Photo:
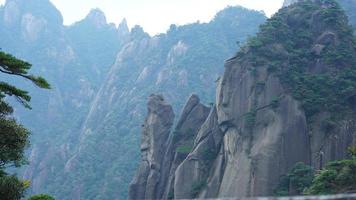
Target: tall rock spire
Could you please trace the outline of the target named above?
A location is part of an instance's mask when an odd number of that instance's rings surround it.
[[[128,27],[126,18],[124,18],[118,26],[118,34],[120,38],[124,38],[128,37],[130,32]]]

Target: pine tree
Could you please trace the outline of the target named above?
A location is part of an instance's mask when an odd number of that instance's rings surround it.
[[[26,128],[21,125],[11,116],[13,112],[13,108],[5,101],[5,97],[10,96],[14,97],[26,108],[31,109],[29,104],[31,97],[27,91],[18,88],[3,81],[0,81],[0,197],[5,200],[16,200],[22,198],[27,187],[29,187],[29,182],[20,180],[15,175],[8,175],[5,171],[6,168],[11,167],[19,167],[27,162],[24,153],[24,151],[29,144],[29,137],[30,133]],[[31,81],[33,83],[40,88],[50,89],[50,85],[44,78],[30,74],[27,72],[31,69],[31,64],[16,58],[9,54],[0,51],[0,72],[8,75],[21,77]]]

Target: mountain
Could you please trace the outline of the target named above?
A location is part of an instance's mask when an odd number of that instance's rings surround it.
[[[146,97],[155,92],[163,92],[174,104],[174,110],[184,105],[184,99],[194,92],[200,95],[205,102],[213,102],[215,90],[213,84],[222,71],[220,67],[226,57],[231,56],[248,37],[255,34],[258,28],[267,18],[262,13],[238,7],[230,7],[218,13],[210,23],[195,23],[183,26],[172,25],[167,33],[151,37],[139,25],[129,30],[125,19],[118,27],[108,23],[102,11],[94,9],[82,20],[69,26],[64,26],[61,14],[48,0],[7,0],[4,6],[0,6],[0,28],[0,45],[1,49],[33,64],[33,72],[46,78],[54,88],[45,94],[36,92],[33,87],[28,87],[16,78],[7,80],[22,86],[32,94],[32,111],[25,110],[14,101],[16,109],[15,117],[32,131],[31,146],[28,153],[30,164],[21,171],[23,178],[31,180],[31,187],[29,193],[48,193],[59,199],[122,199],[127,197],[128,185],[134,174],[135,169],[139,161],[139,126],[144,117]]]
[[[62,171],[66,162],[77,148],[77,143],[81,125],[89,111],[89,107],[116,56],[128,37],[127,27],[123,25],[119,28],[107,23],[101,11],[97,10],[92,11],[84,20],[70,26],[64,26],[61,14],[49,0],[7,0],[4,6],[0,7],[0,46],[2,50],[10,53],[33,64],[33,73],[46,77],[52,86],[52,90],[40,93],[31,86],[26,86],[22,80],[3,78],[28,90],[33,98],[31,102],[32,110],[30,111],[24,109],[14,101],[15,111],[15,116],[22,124],[30,129],[32,133],[29,155],[30,165],[24,168],[22,174],[25,179],[31,180],[30,193],[53,192],[44,186],[50,187],[51,183],[63,177]]]
[[[77,52],[83,66],[91,66],[90,71],[86,72],[90,78],[91,82],[97,86],[101,84],[102,79],[105,77],[118,52],[128,39],[130,33],[129,32],[126,22],[124,20],[117,29],[114,24],[108,24],[104,13],[98,9],[92,9],[86,18],[70,26],[65,28],[65,32],[71,43],[75,52]]]
[[[337,0],[337,1],[345,11],[349,18],[349,21],[355,28],[356,24],[356,12],[355,14],[356,6],[356,0]],[[284,7],[291,5],[300,1],[301,0],[285,0],[283,4],[283,8]]]
[[[356,42],[353,31],[343,10],[334,0],[316,0],[314,1],[301,1],[282,9],[261,26],[256,36],[250,39],[235,56],[225,62],[225,72],[218,82],[216,100],[216,104],[210,107],[204,106],[196,95],[191,96],[181,112],[178,123],[174,123],[174,108],[166,102],[172,101],[160,95],[150,95],[147,105],[148,111],[145,122],[142,126],[141,155],[141,162],[135,177],[130,184],[129,199],[173,199],[210,198],[236,198],[260,196],[272,196],[280,181],[280,177],[287,174],[297,163],[302,162],[317,170],[323,168],[330,161],[348,158],[347,148],[356,144],[355,110],[356,104]]]
[[[134,27],[131,31],[129,42],[122,48],[95,98],[81,130],[78,150],[68,161],[65,168],[67,173],[76,178],[80,183],[84,183],[85,190],[81,190],[81,197],[88,199],[123,199],[127,197],[128,184],[132,178],[139,159],[139,151],[136,147],[139,143],[139,128],[145,112],[145,100],[151,93],[160,92],[165,94],[174,103],[174,110],[184,105],[184,99],[194,92],[198,93],[207,102],[213,102],[214,96],[214,83],[222,70],[219,66],[223,64],[224,58],[232,55],[239,47],[236,43],[237,41],[244,42],[248,36],[256,33],[259,24],[263,23],[267,19],[262,13],[245,9],[240,7],[230,7],[218,13],[210,23],[195,23],[183,26],[172,25],[167,33],[151,37],[139,26]],[[76,190],[80,190],[81,185],[76,183],[74,178],[66,180],[63,184],[69,185]],[[81,174],[92,174],[92,176],[81,176]]]

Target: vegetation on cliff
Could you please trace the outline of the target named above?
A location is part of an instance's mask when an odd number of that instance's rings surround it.
[[[293,95],[296,99],[301,101],[307,117],[310,121],[317,114],[321,112],[326,112],[335,113],[332,119],[344,117],[351,109],[355,102],[356,88],[356,43],[352,29],[348,24],[347,16],[338,4],[332,0],[321,0],[319,1],[302,1],[291,8],[284,8],[265,23],[256,37],[251,38],[247,44],[237,55],[238,58],[248,59],[252,62],[254,67],[267,66],[270,73],[278,76],[284,85]],[[256,70],[252,68],[249,70]]]
[[[297,163],[288,173],[287,175],[283,176],[280,178],[280,182],[276,190],[275,191],[275,195],[280,196],[296,195],[301,194],[309,187],[311,186],[313,180],[314,172],[313,168],[303,163]]]
[[[48,195],[44,194],[38,194],[40,195],[35,195],[30,197],[28,200],[56,200],[54,198]]]
[[[351,158],[342,160],[332,161],[327,164],[326,167],[319,171],[315,171],[312,167],[307,165],[303,163],[297,163],[294,168],[289,171],[287,175],[281,177],[279,185],[275,191],[276,196],[301,195],[303,194],[308,195],[325,195],[343,193],[354,193],[356,190],[356,147],[350,147],[349,151],[351,155]]]
[[[82,148],[70,163],[75,163],[69,175],[56,179],[55,185],[45,186],[51,191],[56,192],[56,188],[64,186],[64,191],[70,192],[81,183],[89,186],[84,190],[80,190],[83,197],[90,199],[112,199],[118,196],[123,199],[127,198],[127,192],[128,184],[132,178],[140,158],[139,153],[139,126],[146,112],[145,103],[146,97],[153,93],[163,94],[171,103],[176,113],[183,107],[186,98],[193,93],[197,94],[203,102],[210,102],[214,101],[215,86],[214,82],[222,71],[224,60],[234,54],[239,47],[235,41],[244,42],[248,36],[256,33],[258,26],[267,19],[263,13],[240,7],[228,7],[217,14],[215,18],[209,23],[202,23],[198,22],[182,26],[172,25],[166,34],[150,37],[138,26],[131,31],[131,40],[118,55],[116,62],[112,67],[107,79],[102,85],[101,91],[97,94],[95,103],[83,126]],[[186,154],[192,149],[194,136],[190,135],[188,130],[174,135],[179,136],[184,135],[177,144],[179,153]],[[66,199],[60,192],[57,196]],[[105,162],[109,157],[112,162]],[[98,145],[103,147],[98,151]]]
[[[343,10],[335,0],[316,0],[314,1],[303,1],[282,9],[265,23],[261,27],[257,36],[251,38],[236,56],[241,62],[247,62],[251,63],[250,71],[257,73],[257,68],[263,66],[267,67],[269,74],[278,77],[287,92],[291,94],[295,99],[299,100],[307,118],[308,125],[310,129],[314,126],[316,121],[320,120],[321,116],[329,116],[320,123],[320,130],[327,134],[331,132],[346,119],[352,119],[355,114],[356,94],[356,39],[352,28],[349,24],[348,19]],[[284,176],[282,176],[278,187],[275,191],[276,195],[315,194],[329,194],[349,192],[355,192],[355,158],[330,162],[321,170],[316,173],[310,166],[299,163]]]
[[[311,185],[305,192],[306,194],[321,195],[329,194],[346,193],[356,193],[356,154],[355,147],[351,147],[349,151],[353,158],[342,160],[329,162],[326,167],[320,171],[316,173],[316,174]]]

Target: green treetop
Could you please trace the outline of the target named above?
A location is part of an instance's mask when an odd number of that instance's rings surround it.
[[[23,105],[27,108],[31,108],[29,104],[31,98],[27,91],[18,88],[3,81],[0,81],[0,197],[3,199],[15,200],[20,199],[23,197],[25,190],[29,186],[29,182],[20,180],[15,176],[8,175],[4,170],[8,167],[19,167],[27,162],[24,153],[24,151],[29,144],[29,137],[30,133],[26,128],[19,124],[11,116],[13,109],[5,100],[6,95],[14,97]],[[29,63],[18,59],[11,55],[0,51],[0,72],[5,74],[22,77],[30,81],[40,88],[50,89],[50,85],[44,78],[32,75],[28,73],[31,67]]]

